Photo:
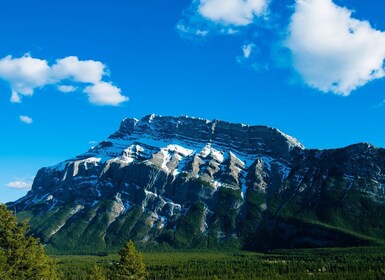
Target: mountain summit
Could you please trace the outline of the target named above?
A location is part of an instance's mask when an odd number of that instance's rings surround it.
[[[169,246],[177,248],[212,247],[228,246],[262,250],[276,248],[362,245],[384,242],[385,232],[385,150],[363,143],[332,150],[308,150],[298,141],[274,128],[230,123],[218,120],[212,121],[184,116],[178,117],[168,117],[149,115],[140,120],[129,118],[123,120],[118,131],[85,153],[54,166],[43,168],[37,173],[31,190],[25,197],[7,205],[18,212],[20,219],[29,218],[33,233],[42,238],[49,248],[58,252],[92,253],[118,249],[130,238],[147,246]]]

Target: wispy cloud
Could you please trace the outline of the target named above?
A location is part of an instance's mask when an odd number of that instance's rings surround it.
[[[31,189],[33,182],[33,180],[29,180],[17,179],[19,180],[12,181],[7,183],[6,185],[8,188],[17,189],[22,189],[27,190]]]
[[[385,104],[385,100],[382,100],[382,101],[377,104],[376,104],[373,106],[372,107],[373,109],[377,109],[382,108]]]
[[[253,43],[246,43],[241,47],[242,53],[242,54],[236,57],[237,62],[241,64],[247,64],[254,63],[254,59],[251,58],[254,58],[257,48],[255,44]]]
[[[308,85],[324,92],[331,92],[344,96],[348,95],[354,90],[372,80],[384,77],[385,73],[383,66],[385,55],[385,33],[372,28],[369,22],[357,20],[352,17],[352,11],[335,5],[331,0],[297,0],[294,13],[289,28],[290,34],[285,45],[292,51],[294,67]]]
[[[33,119],[30,117],[24,115],[20,115],[19,117],[20,121],[27,124],[31,124],[33,123]]]
[[[67,93],[76,91],[78,88],[74,86],[70,85],[60,85],[58,86],[57,87],[57,88],[59,91]]]
[[[120,89],[112,84],[110,81],[104,81],[105,77],[109,77],[106,65],[99,61],[89,60],[80,60],[75,56],[71,56],[56,60],[53,65],[49,65],[46,59],[33,58],[29,53],[22,57],[16,58],[9,56],[0,59],[0,79],[7,81],[10,85],[12,91],[11,102],[21,102],[21,96],[32,96],[35,90],[50,85],[57,85],[58,90],[64,92],[74,91],[79,86],[83,87],[83,92],[87,94],[91,103],[98,105],[110,105],[115,106],[129,99],[122,94]],[[102,93],[98,91],[94,93],[88,90],[90,83],[92,87],[104,89]],[[108,87],[104,86],[108,83]]]
[[[246,59],[250,58],[250,56],[252,52],[255,47],[255,45],[256,44],[251,43],[243,45],[242,49],[243,53],[243,57]]]

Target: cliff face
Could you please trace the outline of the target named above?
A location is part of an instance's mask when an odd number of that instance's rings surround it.
[[[326,246],[366,244],[385,240],[385,203],[385,150],[366,144],[359,144],[336,150],[307,150],[295,139],[273,128],[262,126],[253,126],[185,117],[165,117],[150,115],[140,120],[132,119],[123,120],[119,130],[84,154],[51,167],[43,168],[38,172],[31,191],[24,197],[8,206],[16,209],[20,216],[31,218],[32,231],[43,239],[49,247],[60,252],[94,252],[119,249],[128,238],[153,246],[164,244],[178,248],[197,247],[239,246],[250,249],[268,249],[278,247]]]

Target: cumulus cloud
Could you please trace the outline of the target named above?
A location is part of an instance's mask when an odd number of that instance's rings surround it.
[[[107,68],[102,62],[91,60],[80,60],[75,56],[71,56],[56,60],[53,65],[49,65],[46,60],[32,57],[28,54],[22,57],[16,58],[9,56],[0,59],[0,78],[8,82],[12,91],[11,102],[21,102],[21,96],[32,96],[36,89],[49,85],[57,85],[58,90],[64,92],[71,92],[76,90],[79,84],[84,87],[83,92],[88,93],[88,88],[93,87],[100,88],[100,85],[108,84],[109,86],[104,86],[103,92],[99,91],[98,98],[89,98],[89,102],[99,105],[117,105],[129,99],[122,94],[121,90],[116,87],[110,82],[102,81],[108,74]],[[63,81],[67,85],[60,85]]]
[[[198,7],[198,13],[206,19],[226,25],[243,26],[250,24],[256,16],[260,16],[266,11],[267,5],[267,0],[200,0]]]
[[[71,79],[77,82],[86,83],[96,83],[102,80],[102,77],[106,74],[105,71],[106,66],[102,63],[98,61],[89,60],[81,61],[75,56],[72,56],[61,59],[58,59],[52,67],[52,77],[56,80],[60,80]]]
[[[15,189],[22,189],[27,190],[31,189],[33,183],[32,180],[24,180],[20,179],[15,181],[9,182],[6,185],[7,187]]]
[[[263,16],[267,12],[268,6],[268,0],[193,0],[191,6],[185,13],[184,17],[177,25],[177,31],[183,36],[206,37],[209,33],[224,34],[234,34],[238,33],[239,29],[253,23],[255,18]]]
[[[32,118],[24,115],[20,115],[19,118],[21,122],[28,124],[32,124],[33,120]]]
[[[20,102],[20,95],[24,95],[29,96],[33,95],[34,89],[41,87],[49,83],[49,78],[50,68],[48,65],[47,61],[33,58],[28,55],[26,55],[20,58],[12,58],[12,56],[7,56],[0,60],[0,78],[4,79],[10,83],[12,89],[12,93],[11,102]]]
[[[285,44],[291,51],[295,69],[307,84],[323,92],[330,92],[341,95],[347,96],[354,90],[372,80],[384,77],[385,41],[385,33],[372,28],[369,22],[358,20],[352,17],[352,11],[338,6],[330,0],[297,0],[294,13],[289,26],[289,36]]]
[[[84,93],[88,94],[89,101],[94,104],[101,105],[116,105],[129,100],[129,99],[121,94],[121,89],[107,82],[99,82],[91,86],[89,86],[84,89]]]

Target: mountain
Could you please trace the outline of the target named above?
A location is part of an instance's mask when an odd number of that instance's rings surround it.
[[[358,144],[339,149],[321,150],[307,149],[296,139],[270,127],[235,124],[217,120],[212,121],[184,116],[178,117],[166,117],[150,115],[138,120],[131,117],[123,120],[118,131],[85,153],[57,165],[40,169],[35,178],[31,191],[24,197],[7,205],[17,212],[20,219],[30,219],[31,229],[34,234],[40,237],[50,250],[62,253],[90,253],[118,250],[128,238],[149,247],[200,248],[234,247],[255,250],[283,248],[364,245],[382,243],[385,239],[385,150],[365,143]]]

